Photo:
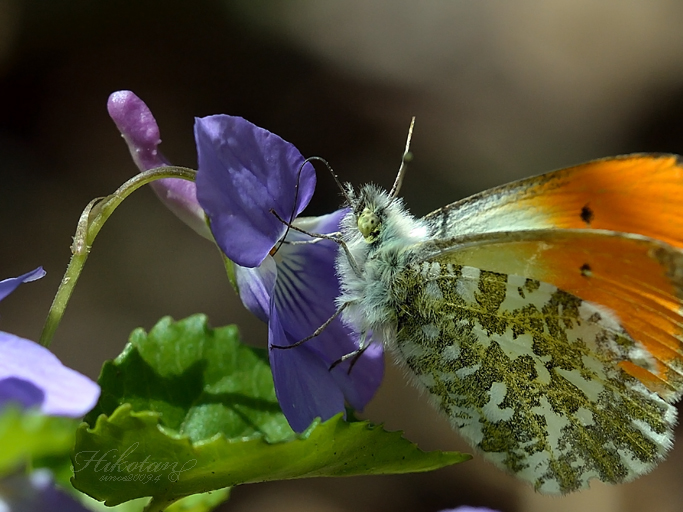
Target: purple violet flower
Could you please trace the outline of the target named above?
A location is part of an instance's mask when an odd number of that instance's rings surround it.
[[[100,389],[98,385],[83,375],[63,365],[55,355],[47,349],[36,343],[5,332],[0,332],[0,409],[11,402],[26,407],[38,407],[43,414],[72,417],[81,417],[94,406],[100,394]],[[46,275],[41,267],[19,277],[0,281],[0,301],[4,298],[22,283],[38,279]]]
[[[172,179],[155,181],[157,194],[167,206],[196,230],[201,226],[208,231],[204,211],[209,218],[214,239],[226,256],[234,262],[235,278],[241,300],[250,311],[269,325],[269,352],[277,396],[284,414],[295,431],[304,431],[316,417],[326,420],[344,410],[344,401],[361,410],[374,395],[382,379],[384,367],[382,347],[378,344],[368,348],[349,374],[350,360],[328,370],[335,361],[358,348],[358,336],[336,319],[318,336],[291,350],[275,349],[273,345],[288,346],[310,335],[335,313],[334,299],[339,295],[339,284],[335,273],[336,243],[326,240],[295,246],[288,242],[311,241],[309,237],[288,228],[270,212],[275,211],[284,219],[299,215],[309,202],[315,187],[315,172],[309,163],[299,171],[304,159],[295,147],[277,136],[238,117],[219,115],[195,120],[195,133],[199,164],[197,184],[186,182],[182,190]],[[142,171],[167,164],[156,148],[160,142],[158,126],[147,106],[130,91],[121,91],[110,95],[108,107],[111,116],[127,143],[136,165]],[[345,212],[340,210],[331,214],[314,218],[297,218],[293,224],[310,232],[335,233]],[[274,255],[270,254],[286,231],[287,239]]]
[[[331,364],[358,348],[358,337],[337,318],[316,337],[293,349],[277,349],[272,346],[289,346],[310,335],[336,312],[334,300],[339,294],[339,283],[334,269],[338,246],[333,241],[324,240],[296,245],[290,242],[312,242],[309,236],[287,228],[272,212],[276,212],[281,219],[295,218],[307,206],[315,187],[315,171],[295,147],[277,136],[239,117],[217,115],[196,119],[195,131],[198,153],[197,198],[210,220],[210,225],[217,243],[228,258],[246,268],[238,268],[237,279],[243,302],[262,319],[266,314],[269,321],[269,352],[278,400],[292,428],[300,433],[317,417],[325,420],[344,410],[344,400],[357,409],[362,409],[373,396],[383,377],[382,347],[377,344],[372,346],[359,358],[351,372],[347,361],[330,370]],[[297,218],[294,225],[311,233],[330,233],[338,231],[344,209],[315,218]],[[274,256],[270,254],[287,232],[286,242],[279,246]]]
[[[78,502],[68,494],[55,486],[51,472],[46,469],[38,469],[27,475],[18,473],[0,480],[0,512],[8,511],[15,512],[42,512],[46,511],[57,512],[88,512],[89,510]]]

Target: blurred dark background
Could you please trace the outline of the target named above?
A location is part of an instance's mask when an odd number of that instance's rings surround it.
[[[35,340],[69,257],[71,239],[81,210],[92,198],[108,194],[137,171],[105,108],[110,92],[131,89],[149,104],[161,127],[164,153],[175,164],[196,167],[192,117],[220,113],[238,114],[294,143],[305,156],[324,156],[343,179],[358,184],[372,180],[389,188],[399,164],[411,115],[418,116],[412,146],[415,157],[402,191],[411,210],[418,216],[483,188],[598,157],[638,151],[683,152],[683,3],[673,0],[634,2],[573,0],[496,2],[378,0],[316,1],[42,0],[0,0],[0,235],[0,278],[18,275],[42,264],[49,273],[45,279],[21,288],[1,305],[1,328]],[[197,312],[207,313],[213,325],[240,324],[246,343],[264,345],[266,329],[245,312],[228,284],[215,249],[169,214],[149,190],[140,190],[124,203],[101,232],[52,347],[65,363],[95,378],[104,359],[117,356],[134,327],[149,328],[163,315],[181,318]],[[630,484],[614,487],[595,484],[593,490],[563,499],[545,498],[480,460],[432,473],[394,477],[307,480],[239,487],[224,511],[434,511],[463,504],[487,506],[510,512],[590,510],[615,511],[678,511],[683,506],[683,442],[655,472]],[[401,429],[424,449],[467,449],[460,439],[393,367],[366,416],[393,429]],[[340,200],[332,180],[322,172],[308,214],[323,214],[336,208]]]

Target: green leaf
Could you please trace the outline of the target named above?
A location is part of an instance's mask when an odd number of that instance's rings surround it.
[[[14,407],[5,407],[0,414],[0,477],[14,470],[20,465],[41,457],[49,457],[55,459],[67,457],[73,447],[75,431],[79,421],[66,418],[46,416],[36,411],[24,411]]]
[[[76,488],[111,506],[139,497],[153,496],[148,510],[158,510],[180,498],[245,483],[319,476],[343,476],[426,471],[469,459],[468,455],[455,453],[423,452],[396,432],[390,432],[366,422],[344,423],[340,414],[324,423],[315,422],[304,434],[297,435],[289,427],[276,401],[272,378],[264,352],[240,345],[235,328],[208,329],[204,316],[195,316],[176,323],[164,318],[147,336],[141,329],[133,333],[129,344],[114,362],[105,364],[100,379],[102,394],[99,405],[77,432],[73,483]]]
[[[164,509],[167,512],[209,512],[228,499],[230,493],[230,489],[221,489],[210,493],[197,494],[183,498]],[[81,503],[90,510],[98,512],[141,512],[150,502],[150,498],[141,498],[133,500],[111,507],[79,492],[78,497]]]
[[[123,405],[109,418],[99,417],[95,429],[88,429],[84,424],[77,433],[77,444],[74,466],[75,473],[74,486],[109,505],[114,505],[133,498],[152,495],[159,500],[170,500],[192,494],[246,483],[320,476],[347,476],[377,474],[393,474],[432,470],[469,459],[469,455],[439,452],[423,452],[402,437],[400,432],[388,432],[367,422],[345,423],[339,415],[325,422],[311,427],[307,432],[288,441],[271,443],[262,438],[247,438],[227,439],[223,436],[195,443],[164,428],[157,413],[132,411],[130,405]]]
[[[150,502],[150,498],[142,498],[129,501],[113,507],[106,506],[105,504],[95,500],[89,496],[77,491],[74,491],[74,495],[77,493],[77,496],[74,496],[84,507],[94,512],[139,512],[143,511],[146,505]]]
[[[265,435],[271,441],[284,439],[294,434],[281,412],[275,393],[266,351],[245,346],[240,343],[237,327],[229,326],[213,330],[207,327],[206,316],[195,315],[178,322],[165,317],[147,334],[141,329],[135,330],[123,352],[115,361],[105,363],[98,381],[103,390],[99,403],[85,419],[92,425],[99,414],[111,415],[120,404],[130,403],[135,411],[154,411],[160,414],[164,426],[195,441],[206,439],[218,433],[230,438]]]

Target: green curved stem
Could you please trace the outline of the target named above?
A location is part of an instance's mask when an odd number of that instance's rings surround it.
[[[195,181],[196,171],[183,167],[167,166],[143,172],[130,179],[109,196],[91,201],[84,210],[79,219],[71,248],[72,256],[52,303],[39,341],[41,345],[48,347],[65,311],[68,302],[89,254],[93,242],[103,225],[125,198],[142,186],[156,180],[166,178],[178,178],[190,181]]]

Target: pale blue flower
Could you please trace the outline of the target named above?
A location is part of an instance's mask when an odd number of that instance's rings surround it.
[[[45,414],[72,417],[80,417],[93,408],[101,392],[98,385],[83,375],[63,365],[51,351],[32,341],[4,332],[0,332],[0,408],[6,404],[13,403],[26,407],[35,407]],[[41,277],[46,273],[41,267],[16,278],[11,278],[0,281],[0,301],[4,298],[22,283],[32,281]]]

